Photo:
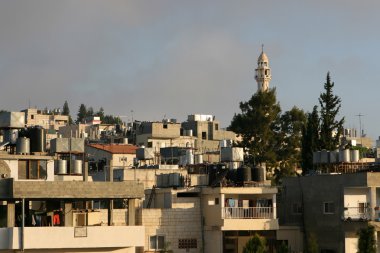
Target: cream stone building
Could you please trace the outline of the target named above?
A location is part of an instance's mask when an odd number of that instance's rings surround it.
[[[61,127],[67,125],[69,122],[69,116],[65,115],[57,114],[46,114],[41,110],[33,108],[29,108],[21,111],[25,113],[25,118],[26,126],[30,127],[31,126],[40,126],[47,130],[52,129],[56,130],[56,131]]]

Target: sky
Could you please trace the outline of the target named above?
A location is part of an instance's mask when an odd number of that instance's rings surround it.
[[[275,1],[173,0],[138,1],[116,0],[1,0],[0,5],[0,109],[18,111],[30,106],[40,108],[62,108],[64,101],[68,101],[71,114],[75,118],[81,103],[93,107],[95,111],[103,106],[105,113],[121,116],[124,121],[138,120],[159,121],[165,118],[174,118],[180,121],[186,120],[188,114],[212,114],[225,128],[229,125],[234,114],[240,112],[239,102],[248,100],[258,90],[254,75],[262,43],[269,58],[272,75],[271,87],[276,87],[277,98],[284,112],[296,106],[309,113],[318,102],[328,70],[335,85],[333,92],[343,100],[339,117],[345,117],[345,127],[360,129],[358,114],[362,114],[361,125],[367,135],[376,140],[380,135],[379,120],[376,108],[380,107],[379,93],[380,75],[380,14],[380,1],[362,0]]]

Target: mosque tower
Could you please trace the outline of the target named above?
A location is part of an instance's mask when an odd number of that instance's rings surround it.
[[[257,82],[258,87],[257,92],[261,91],[264,92],[268,90],[269,88],[269,83],[271,79],[271,70],[269,67],[269,61],[267,55],[265,54],[263,49],[264,45],[262,45],[262,51],[257,61],[258,66],[255,70],[255,79]]]

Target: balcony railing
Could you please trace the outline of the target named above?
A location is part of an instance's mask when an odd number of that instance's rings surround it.
[[[370,220],[371,217],[370,208],[366,207],[345,207],[344,210],[344,219],[347,220]]]
[[[223,219],[273,219],[273,207],[224,207],[223,214]]]

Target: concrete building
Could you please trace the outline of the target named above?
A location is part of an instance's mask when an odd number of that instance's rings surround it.
[[[196,137],[195,141],[194,146],[198,151],[202,153],[215,151],[219,151],[220,147],[221,141],[225,140],[236,141],[236,135],[234,132],[223,129],[220,126],[220,122],[215,120],[215,117],[211,115],[193,114],[195,115],[189,115],[187,120],[181,124],[183,132],[191,133],[189,135]]]
[[[99,161],[102,161],[106,167],[101,169],[113,170],[133,167],[135,162],[136,154],[137,147],[132,145],[126,144],[88,144],[85,148],[86,155],[91,161],[95,163],[99,163]]]
[[[146,190],[146,194],[144,208],[151,199],[151,207],[141,209],[139,220],[146,228],[145,252],[153,252],[160,249],[166,243],[170,243],[170,248],[175,252],[198,252],[217,253],[222,252],[241,253],[244,246],[251,236],[257,233],[266,238],[269,246],[269,251],[273,252],[277,243],[276,234],[279,227],[276,211],[276,198],[277,188],[263,185],[247,187],[226,187],[214,188],[210,187],[166,188]]]
[[[361,228],[371,225],[375,226],[376,230],[376,237],[379,238],[380,234],[379,218],[380,194],[380,173],[364,172],[362,173],[341,174],[333,175],[330,174],[288,178],[284,179],[282,188],[278,198],[278,205],[280,224],[280,232],[282,227],[287,231],[293,230],[293,234],[283,234],[285,240],[292,240],[295,238],[307,238],[310,234],[314,234],[317,240],[321,252],[347,252],[352,253],[357,252],[357,246],[358,240],[357,231]],[[378,253],[380,244],[377,244]]]
[[[76,181],[68,176],[64,178],[54,174],[54,157],[45,156],[16,155],[3,153],[0,157],[0,251],[5,252],[25,251],[31,252],[135,252],[136,247],[144,247],[144,227],[136,225],[135,214],[135,200],[143,197],[143,184],[132,182],[96,182],[86,181],[87,177],[85,172],[81,181]]]
[[[47,130],[49,129],[53,129],[57,131],[60,127],[65,126],[69,123],[69,116],[65,115],[62,115],[58,113],[54,114],[55,113],[47,114],[45,113],[41,110],[33,108],[29,108],[21,111],[25,113],[25,119],[26,125],[27,127],[36,126],[40,126]]]

